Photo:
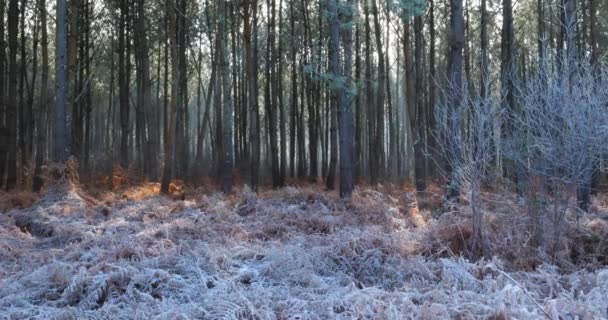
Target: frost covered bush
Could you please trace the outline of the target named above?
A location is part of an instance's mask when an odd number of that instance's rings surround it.
[[[507,156],[516,162],[523,186],[527,191],[536,233],[536,241],[548,252],[554,255],[560,250],[560,240],[566,216],[570,212],[577,212],[576,217],[589,209],[592,176],[597,172],[599,160],[608,152],[608,95],[607,70],[593,67],[585,63],[567,69],[559,73],[547,66],[532,76],[518,88],[520,99],[518,110],[511,116],[514,129],[513,138],[506,143]],[[575,196],[577,201],[575,206],[569,200]]]
[[[487,245],[484,239],[483,214],[481,207],[481,192],[482,186],[488,183],[490,177],[489,172],[494,164],[496,146],[494,134],[494,129],[502,124],[502,114],[500,110],[500,102],[490,96],[484,97],[450,86],[446,92],[446,100],[448,104],[439,106],[435,108],[436,127],[434,133],[437,141],[438,153],[443,155],[443,161],[448,169],[442,172],[448,183],[447,189],[464,194],[470,206],[473,216],[470,249],[474,257],[479,257],[490,254],[487,249]],[[454,105],[447,105],[454,101],[459,101]]]
[[[311,190],[292,189],[262,193],[255,198],[255,210],[246,215],[238,215],[239,206],[253,199],[215,194],[195,201],[175,202],[163,197],[149,197],[140,201],[118,200],[106,215],[74,194],[49,193],[31,208],[12,211],[0,216],[0,319],[398,319],[485,318],[502,314],[518,319],[543,319],[546,313],[589,319],[607,318],[605,297],[608,293],[608,271],[602,270],[560,274],[555,267],[545,266],[534,272],[510,272],[497,260],[474,262],[452,257],[437,258],[443,251],[430,252],[428,244],[438,231],[434,222],[412,229],[398,223],[399,202],[388,195],[362,189],[353,196],[359,203],[351,205],[333,201],[332,194],[316,194]],[[14,217],[27,215],[52,228],[53,234],[34,234],[19,228]],[[271,233],[279,225],[281,232]]]

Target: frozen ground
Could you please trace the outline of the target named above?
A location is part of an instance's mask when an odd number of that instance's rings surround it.
[[[513,271],[511,261],[493,260],[471,263],[452,254],[459,244],[443,242],[450,228],[459,228],[452,216],[435,220],[421,215],[416,220],[407,214],[407,194],[392,197],[373,191],[357,191],[351,204],[344,203],[328,193],[317,195],[311,188],[287,188],[257,195],[246,192],[227,197],[221,194],[200,195],[183,202],[158,196],[142,197],[125,195],[123,199],[96,203],[73,192],[49,192],[30,208],[0,213],[0,319],[548,319],[608,319],[608,269],[597,268],[563,274],[552,265],[541,265],[531,272]]]

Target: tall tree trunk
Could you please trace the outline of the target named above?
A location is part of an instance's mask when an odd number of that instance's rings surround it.
[[[546,39],[545,38],[544,5],[543,0],[537,0],[537,29],[538,35],[537,33],[538,40],[537,38],[538,52],[538,62],[540,67],[543,68],[543,63],[544,65],[546,59],[545,44]],[[483,0],[485,4],[486,0]],[[594,0],[589,0],[592,1]]]
[[[128,41],[127,31],[128,25],[128,0],[121,0],[119,27],[118,60],[119,60],[118,67],[120,111],[120,164],[124,169],[128,168],[129,162],[129,151],[128,147],[129,135],[129,87],[128,74],[127,66],[129,57],[127,53]]]
[[[253,190],[257,191],[259,180],[260,146],[259,125],[258,96],[257,71],[258,73],[257,57],[257,23],[258,19],[257,14],[257,1],[243,1],[243,7],[244,35],[244,44],[247,57],[246,65],[248,88],[248,103],[250,115],[249,117],[250,127],[249,136],[250,134],[250,144],[251,166],[250,170],[251,180],[251,186]]]
[[[353,178],[353,163],[354,157],[353,152],[354,148],[353,143],[353,131],[352,96],[351,92],[352,80],[351,76],[352,62],[352,33],[353,15],[355,7],[355,0],[349,0],[345,15],[345,26],[343,30],[344,52],[344,70],[342,74],[346,81],[339,93],[339,124],[340,146],[340,196],[344,198],[351,196],[354,187]]]
[[[230,11],[230,6],[227,0],[223,2],[223,21],[220,22],[219,27],[220,42],[219,51],[222,67],[222,75],[223,103],[223,119],[224,123],[223,128],[223,148],[224,152],[223,157],[223,166],[222,170],[223,174],[223,189],[224,193],[230,193],[232,190],[232,172],[234,151],[233,148],[233,122],[233,103],[231,94],[230,79],[230,66],[228,60],[228,51],[226,47],[226,39],[228,36],[225,25],[228,23],[227,18]]]
[[[589,0],[588,8],[589,7],[589,43],[591,50],[591,61],[592,65],[597,65],[599,59],[598,36],[597,11],[597,0]]]
[[[36,120],[34,114],[34,109],[33,109],[37,75],[38,69],[38,48],[39,40],[38,35],[40,31],[39,23],[38,6],[37,2],[35,3],[34,18],[33,16],[34,23],[32,39],[32,53],[31,80],[27,87],[27,91],[26,119],[28,119],[25,143],[26,149],[22,161],[27,164],[31,159],[34,154],[34,135],[36,124]]]
[[[80,1],[70,1],[71,9],[69,13],[69,19],[68,56],[68,98],[71,104],[72,110],[70,119],[71,149],[71,153],[76,159],[81,160],[82,142],[82,112],[80,94],[82,77],[79,78],[80,64],[82,57],[78,56],[80,28]]]
[[[165,146],[168,142],[168,130],[169,124],[168,119],[168,115],[169,95],[170,97],[169,88],[169,49],[170,45],[169,42],[169,38],[171,35],[169,29],[168,14],[165,14],[164,21],[164,36],[163,40],[164,46],[164,52],[163,85],[163,146],[163,151]]]
[[[91,45],[90,41],[91,29],[91,18],[92,4],[89,0],[85,0],[84,7],[85,12],[84,17],[84,30],[85,30],[83,42],[84,64],[85,83],[84,94],[84,126],[85,124],[84,133],[83,171],[87,174],[89,173],[89,163],[91,144],[91,123],[92,101],[92,88],[91,61],[90,49]]]
[[[423,23],[421,16],[416,16],[414,20],[415,48],[414,50],[415,68],[415,110],[414,117],[415,125],[411,127],[416,128],[414,146],[415,168],[415,182],[417,191],[421,192],[426,190],[426,185],[425,159],[424,150],[424,136],[426,126],[424,112],[423,83],[423,63],[422,59]]]
[[[286,120],[285,108],[283,102],[283,71],[282,67],[283,65],[282,61],[283,49],[282,33],[283,27],[283,0],[279,0],[279,29],[278,52],[274,63],[278,62],[278,66],[277,75],[275,76],[276,80],[277,90],[275,95],[278,99],[279,115],[280,146],[280,164],[278,184],[280,186],[284,186],[285,182],[287,159],[286,143],[287,139],[286,132]]]
[[[66,112],[67,98],[67,19],[67,9],[66,0],[57,0],[56,11],[55,70],[55,99],[54,124],[55,128],[54,132],[53,161],[58,162],[65,162],[68,157],[68,147],[69,143],[67,127],[67,116]]]
[[[298,94],[296,51],[297,50],[296,46],[292,43],[291,50],[291,93],[290,116],[290,177],[295,177],[296,142],[296,124],[298,104]],[[296,1],[290,1],[290,34],[293,43],[296,40],[295,22],[294,3]]]
[[[137,78],[139,83],[137,114],[136,114],[139,139],[139,156],[143,165],[144,174],[150,178],[156,166],[154,159],[155,159],[152,148],[156,144],[154,131],[152,124],[155,122],[156,112],[153,110],[146,110],[153,107],[151,94],[150,65],[148,47],[148,43],[146,35],[146,26],[145,5],[144,0],[138,0],[137,3],[136,40],[137,38],[136,54],[138,55],[139,65],[137,69],[139,74]],[[148,125],[148,135],[146,135],[146,122]]]
[[[376,161],[376,155],[374,108],[372,78],[373,77],[372,70],[372,66],[373,61],[372,54],[371,33],[370,18],[369,1],[364,1],[365,27],[365,45],[366,49],[365,56],[366,65],[365,74],[366,101],[367,107],[366,120],[368,125],[367,128],[367,135],[366,139],[368,152],[369,170],[370,184],[375,185],[378,180],[375,159]]]
[[[432,157],[435,155],[436,145],[436,141],[434,132],[435,128],[435,116],[434,111],[436,94],[435,85],[437,80],[436,67],[436,51],[435,47],[436,43],[435,16],[435,8],[434,4],[435,0],[429,0],[429,56],[429,77],[428,86],[429,84],[428,93],[429,93],[427,111],[427,130],[428,144],[430,147]],[[433,176],[435,173],[435,168],[436,162],[431,161],[429,167],[429,172],[427,172],[427,176]]]
[[[491,91],[489,87],[489,65],[488,50],[489,46],[488,27],[489,19],[488,21],[487,0],[481,0],[481,20],[480,25],[481,29],[480,34],[480,52],[481,56],[480,63],[480,95],[482,99],[486,99]]]
[[[578,57],[577,50],[577,19],[576,15],[577,11],[576,6],[576,0],[564,0],[565,12],[563,24],[564,28],[566,44],[566,62],[568,65],[570,74],[572,74],[576,71],[574,69],[577,62]]]
[[[338,159],[337,126],[337,113],[340,113],[342,105],[344,99],[343,88],[338,80],[341,76],[340,59],[340,25],[338,9],[338,0],[331,0],[327,7],[330,16],[329,23],[329,28],[330,38],[328,51],[329,55],[329,67],[332,79],[335,83],[331,85],[332,90],[331,95],[331,100],[330,111],[331,116],[330,131],[330,157],[328,174],[326,180],[326,188],[333,191],[336,172],[336,167]]]
[[[41,189],[43,184],[43,180],[41,176],[41,167],[44,159],[44,155],[46,140],[46,119],[44,115],[47,115],[48,101],[48,80],[49,72],[48,49],[47,17],[46,4],[46,0],[37,0],[37,9],[39,12],[40,17],[41,39],[42,63],[41,80],[41,84],[39,96],[38,107],[37,135],[36,152],[35,165],[33,183],[33,191],[38,193]]]
[[[160,191],[165,194],[169,192],[169,187],[172,177],[173,147],[176,107],[176,103],[178,92],[178,60],[177,45],[176,22],[176,9],[174,0],[166,0],[167,28],[167,37],[169,37],[171,61],[173,66],[171,73],[171,89],[170,108],[168,116],[168,127],[166,131],[166,139],[164,147],[164,163],[163,174]]]
[[[470,37],[471,39],[470,28],[469,3],[469,0],[465,0],[465,33],[464,56],[465,77],[467,85],[467,90],[471,95],[475,96],[474,89],[474,82],[472,81],[471,72],[472,74],[471,68]]]
[[[353,175],[355,183],[358,183],[362,174],[363,150],[362,142],[364,128],[362,124],[362,119],[361,94],[357,94],[355,98],[355,111],[356,115],[355,124],[355,140],[353,160],[354,162],[354,171]],[[360,53],[361,49],[360,32],[361,28],[359,23],[356,23],[355,40],[355,81],[360,83],[361,75],[361,58]]]
[[[418,126],[418,122],[416,118],[416,104],[415,81],[415,63],[412,56],[411,43],[411,28],[410,17],[406,15],[404,23],[403,46],[405,77],[405,83],[404,90],[405,94],[404,98],[406,105],[407,117],[409,121],[409,126],[406,126],[408,147],[412,140],[415,142],[417,138]],[[414,152],[413,164],[415,168],[417,159]],[[407,164],[412,164],[412,159],[407,159]],[[409,169],[408,176],[411,175],[411,169]],[[409,148],[405,152],[412,152]],[[415,178],[415,170],[414,171],[414,180]]]
[[[231,24],[230,24],[231,52],[232,64],[231,68],[232,76],[233,106],[234,110],[233,115],[233,120],[234,128],[233,132],[234,138],[234,163],[236,164],[240,163],[241,157],[241,137],[240,133],[241,129],[240,123],[241,119],[240,105],[239,86],[238,75],[237,70],[239,66],[237,60],[237,37],[236,33],[238,26],[237,16],[235,13],[235,9],[236,5],[230,5],[230,18]]]
[[[314,85],[311,72],[303,72],[302,92],[301,99],[302,104],[306,103],[308,119],[308,131],[309,137],[308,141],[310,176],[311,181],[316,181],[318,176],[318,144],[319,138],[318,129],[320,120],[318,112],[319,107],[315,105],[312,97],[313,95]],[[311,24],[308,7],[303,0],[302,2],[304,35],[304,44],[303,57],[305,66],[314,64],[313,57],[312,33],[310,24]],[[318,4],[320,10],[324,10],[323,3],[319,1]],[[303,118],[304,113],[302,108],[301,118]],[[321,64],[319,63],[316,70],[317,72]]]
[[[0,0],[0,75],[0,116],[3,120],[8,119],[7,114],[5,90],[5,64],[6,54],[5,31],[5,26],[4,19],[6,4],[5,0]],[[0,121],[0,188],[4,187],[5,175],[8,158],[10,133],[4,121]]]
[[[517,76],[515,65],[516,61],[514,45],[514,30],[513,23],[512,0],[503,0],[503,20],[501,38],[501,93],[504,98],[502,108],[508,114],[512,114],[515,110],[515,83]],[[508,122],[503,126],[501,134],[503,138],[510,136],[512,129],[512,124]],[[504,176],[512,175],[514,168],[510,165],[503,165],[502,168]],[[500,149],[498,151],[497,160],[501,161]],[[517,177],[513,176],[514,180]]]
[[[18,33],[18,24],[19,12],[17,0],[9,0],[8,23],[9,60],[8,88],[7,107],[8,138],[8,166],[6,188],[10,190],[16,187],[17,177],[17,89],[17,71],[18,67],[16,61],[18,45],[17,37]]]
[[[271,162],[273,186],[278,188],[280,185],[279,171],[280,169],[277,138],[276,121],[275,117],[276,113],[275,96],[280,93],[276,91],[276,80],[274,76],[274,62],[275,58],[274,54],[275,30],[275,24],[276,18],[275,14],[276,0],[267,0],[267,16],[269,17],[268,30],[267,28],[268,36],[266,54],[266,70],[265,105],[268,128],[268,132],[270,143],[270,158]]]
[[[28,135],[30,128],[32,115],[33,111],[27,107],[30,107],[26,100],[26,92],[27,71],[26,32],[25,28],[26,4],[27,4],[26,0],[21,0],[20,10],[20,51],[19,74],[19,121],[19,149],[21,153],[21,166],[23,170],[25,168],[30,157],[29,148],[31,146]]]
[[[381,27],[379,21],[378,7],[376,0],[372,0],[372,11],[374,18],[375,37],[378,56],[378,87],[376,98],[376,116],[375,123],[376,123],[374,136],[375,152],[373,156],[376,158],[375,163],[376,163],[377,175],[376,179],[384,176],[385,163],[384,162],[384,114],[385,92],[386,71],[381,36]]]
[[[463,88],[462,70],[463,66],[464,27],[463,4],[463,0],[450,0],[450,53],[448,67],[448,76],[452,89],[449,95],[449,108],[453,110],[457,109],[462,102],[462,97],[461,93]],[[448,179],[446,197],[448,201],[457,201],[459,196],[459,191],[455,175],[450,161],[455,159],[449,159],[446,162],[446,172]],[[448,150],[458,150],[457,141],[448,136]],[[452,155],[458,157],[458,152]]]
[[[389,50],[385,50],[386,68],[385,72],[387,76],[386,86],[388,117],[389,130],[388,133],[388,150],[387,154],[388,176],[393,181],[398,181],[397,152],[397,146],[400,135],[397,134],[396,129],[396,125],[397,119],[393,104],[391,93],[390,64]],[[385,11],[386,19],[386,41],[387,47],[390,47],[391,22],[390,15],[390,6],[387,2]],[[398,73],[398,66],[397,71]]]

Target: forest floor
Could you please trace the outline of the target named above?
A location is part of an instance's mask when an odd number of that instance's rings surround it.
[[[490,248],[500,256],[475,262],[468,262],[465,242],[470,233],[470,216],[465,205],[457,212],[438,215],[422,210],[417,212],[414,193],[396,189],[386,191],[357,188],[350,203],[340,200],[335,192],[320,192],[318,186],[289,187],[255,194],[245,188],[228,195],[206,190],[188,190],[185,202],[157,195],[158,184],[143,184],[113,192],[85,192],[78,187],[50,188],[39,197],[26,193],[1,195],[4,206],[0,215],[0,319],[549,319],[608,319],[608,270],[603,263],[608,247],[608,224],[600,217],[588,217],[575,233],[566,233],[566,237],[579,245],[586,240],[596,253],[590,259],[573,261],[573,244],[560,266],[544,262],[526,244],[524,213],[514,214],[518,207],[516,199],[510,205],[497,205],[488,200],[484,204]]]

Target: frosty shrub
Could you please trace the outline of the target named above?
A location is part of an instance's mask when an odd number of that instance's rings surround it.
[[[494,128],[501,123],[500,101],[492,97],[483,97],[449,87],[446,93],[447,101],[459,101],[461,102],[435,108],[436,125],[435,132],[439,154],[445,156],[442,160],[447,165],[443,173],[448,183],[447,189],[457,190],[468,200],[473,214],[473,233],[470,245],[472,256],[479,257],[485,254],[483,236],[483,214],[480,208],[480,192],[493,161],[495,147]],[[454,99],[453,95],[459,95],[459,99]]]
[[[595,165],[607,150],[608,128],[608,87],[606,70],[601,70],[584,63],[577,66],[564,66],[562,72],[553,72],[554,68],[547,67],[533,75],[525,82],[519,82],[517,90],[520,97],[517,110],[509,118],[513,125],[513,135],[505,144],[506,156],[512,159],[516,166],[528,198],[536,242],[553,255],[559,250],[559,243],[565,217],[568,212],[577,212],[577,216],[588,209],[591,179],[598,166]],[[577,201],[576,206],[569,201],[576,195]]]

